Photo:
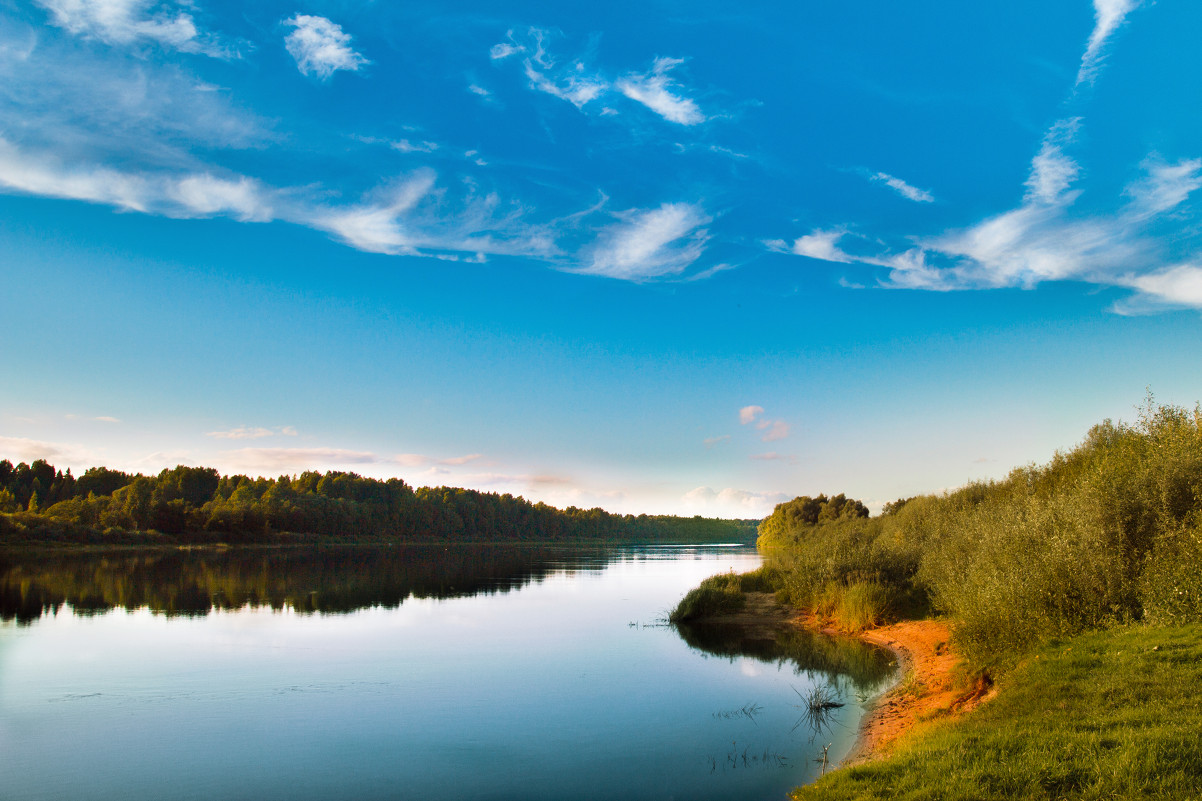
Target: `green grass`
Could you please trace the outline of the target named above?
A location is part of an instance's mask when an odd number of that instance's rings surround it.
[[[669,615],[669,622],[676,624],[738,611],[745,607],[746,599],[741,586],[740,578],[737,574],[729,573],[716,575],[703,580],[700,585],[687,593]]]
[[[856,581],[849,584],[829,583],[814,602],[813,613],[820,618],[832,620],[840,629],[849,632],[859,632],[883,623],[889,615],[893,590],[875,582]]]
[[[1177,627],[1121,627],[1044,645],[1002,680],[998,697],[962,719],[934,721],[915,733],[888,759],[832,772],[815,784],[794,790],[793,799],[937,799],[941,801],[1007,799],[1202,799],[1202,624]]]

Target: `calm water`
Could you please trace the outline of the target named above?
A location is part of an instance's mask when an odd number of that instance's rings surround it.
[[[661,620],[684,592],[712,573],[755,569],[760,559],[750,547],[595,548],[406,548],[307,551],[181,551],[0,558],[0,799],[451,799],[781,799],[790,788],[813,778],[823,745],[836,763],[850,748],[861,713],[857,698],[878,691],[891,676],[891,658],[866,646],[799,634],[748,640],[733,631],[669,628]],[[848,703],[827,721],[808,720],[798,694],[828,684]]]

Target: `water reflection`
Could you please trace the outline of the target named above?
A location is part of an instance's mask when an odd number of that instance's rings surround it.
[[[831,636],[786,625],[775,627],[756,627],[711,622],[677,625],[680,635],[689,646],[705,654],[730,658],[750,658],[779,666],[791,663],[801,670],[825,674],[839,696],[872,694],[884,682],[892,677],[896,669],[895,657],[887,651],[857,639]]]
[[[601,571],[614,551],[544,547],[485,546],[349,547],[152,550],[100,552],[0,554],[0,620],[27,624],[66,605],[83,615],[121,608],[129,610],[142,608],[168,615],[204,615],[213,610],[252,607],[288,608],[303,613],[345,613],[372,607],[396,608],[409,597],[442,599],[505,592],[543,579],[554,571]]]

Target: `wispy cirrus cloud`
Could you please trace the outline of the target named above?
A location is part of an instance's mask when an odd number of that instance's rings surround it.
[[[401,465],[408,467],[445,466],[460,466],[473,462],[482,458],[482,454],[474,453],[456,457],[444,458],[438,458],[420,454],[407,453],[394,456],[392,460]]]
[[[106,204],[125,210],[181,217],[203,217],[225,214],[244,221],[267,221],[274,217],[271,193],[254,180],[243,176],[224,178],[207,173],[185,174],[122,171],[86,163],[74,165],[64,164],[53,156],[20,148],[0,137],[0,187],[29,194]]]
[[[530,205],[467,179],[457,181],[425,166],[364,191],[357,202],[345,188],[298,176],[297,186],[275,186],[261,178],[217,166],[222,151],[250,148],[271,149],[280,143],[267,123],[233,104],[229,93],[197,79],[182,66],[127,54],[102,54],[62,36],[41,42],[33,28],[23,31],[19,19],[5,37],[29,46],[0,49],[0,191],[102,204],[123,211],[178,218],[224,217],[244,222],[282,221],[322,231],[351,247],[366,252],[472,262],[499,255],[532,258],[558,270],[596,273],[635,281],[683,274],[705,250],[709,217],[698,203],[670,203],[609,215],[593,214],[594,209],[560,216],[541,215]],[[416,137],[373,141],[417,158],[450,151],[431,139]],[[536,35],[520,51],[537,68],[555,64]],[[479,167],[487,160],[472,148],[462,158]],[[156,13],[170,5],[146,6],[134,3],[120,7]],[[297,14],[293,33],[314,28]],[[323,63],[319,47],[309,57],[315,70]],[[698,279],[725,267],[718,265],[690,276]]]
[[[595,71],[588,69],[583,61],[579,59],[563,64],[549,54],[544,43],[553,36],[553,32],[532,26],[521,37],[511,29],[506,33],[507,41],[493,45],[488,54],[493,61],[502,61],[519,56],[523,71],[532,89],[568,102],[580,109],[609,90],[610,82]]]
[[[294,426],[285,426],[272,428],[240,426],[232,429],[207,432],[206,436],[213,438],[237,440],[248,439],[258,439],[277,436],[297,436],[298,432]]]
[[[1165,263],[1151,227],[1180,210],[1202,185],[1202,159],[1194,158],[1168,163],[1151,156],[1143,164],[1144,174],[1122,190],[1127,201],[1109,213],[1078,214],[1075,205],[1080,193],[1074,187],[1081,170],[1064,149],[1079,126],[1075,122],[1053,126],[1031,164],[1021,205],[970,226],[918,240],[918,245],[900,253],[851,254],[838,245],[846,232],[817,230],[795,242],[791,252],[836,263],[858,263],[888,269],[882,287],[940,290],[1015,287],[1030,288],[1047,281],[1080,281],[1106,286],[1127,288],[1147,297],[1117,304],[1116,312],[1170,305],[1200,307],[1191,283],[1192,263]]]
[[[328,469],[377,464],[388,461],[377,454],[370,452],[333,448],[245,448],[222,452],[223,460],[240,470],[294,473],[311,469]]]
[[[1151,154],[1143,163],[1144,176],[1126,187],[1124,194],[1131,199],[1125,215],[1136,220],[1144,220],[1171,211],[1185,203],[1191,194],[1202,187],[1202,158],[1184,159],[1174,164],[1165,163],[1157,154]]]
[[[432,169],[420,169],[369,192],[362,202],[337,206],[306,199],[303,191],[270,188],[247,176],[144,171],[123,171],[88,164],[66,165],[53,156],[18,147],[0,137],[0,188],[31,194],[105,204],[124,210],[182,218],[225,216],[248,222],[285,221],[325,231],[352,247],[366,252],[480,262],[490,255],[532,257],[558,269],[639,281],[680,275],[700,257],[710,236],[704,226],[711,221],[699,204],[669,203],[653,209],[633,210],[613,215],[618,221],[600,228],[590,240],[567,252],[559,242],[561,222],[531,223],[525,219],[528,210],[519,204],[504,204],[496,194],[467,194],[455,208]]]
[[[1094,0],[1095,18],[1095,25],[1088,40],[1077,76],[1077,84],[1092,83],[1095,79],[1105,56],[1105,47],[1113,34],[1120,27],[1127,15],[1140,4],[1140,0]]]
[[[929,203],[934,202],[934,196],[928,191],[920,189],[911,185],[902,179],[883,172],[875,172],[868,177],[871,181],[884,184],[901,196],[909,200],[920,203]]]
[[[1202,157],[1186,157],[1171,162],[1152,152],[1140,164],[1142,174],[1111,199],[1109,210],[1100,211],[1097,196],[1088,211],[1079,207],[1085,171],[1072,153],[1084,124],[1081,116],[1060,119],[1047,128],[1028,170],[1021,202],[1014,208],[990,216],[974,224],[925,237],[910,237],[911,246],[902,251],[844,247],[847,228],[817,229],[795,240],[790,248],[782,239],[765,241],[766,248],[842,264],[863,264],[888,270],[880,286],[941,291],[1011,287],[1031,288],[1048,281],[1076,281],[1133,291],[1130,296],[1115,303],[1111,310],[1124,314],[1144,313],[1170,308],[1202,308],[1202,257],[1189,200],[1202,185]],[[1100,66],[1107,41],[1139,3],[1134,0],[1094,0],[1096,23],[1084,53],[1078,80],[1092,82]],[[1178,235],[1165,237],[1165,225],[1174,226]]]
[[[352,206],[310,207],[298,212],[296,221],[329,232],[358,250],[391,255],[428,256],[449,260],[482,261],[489,255],[515,255],[547,260],[561,255],[552,225],[527,222],[525,207],[514,203],[505,204],[496,193],[478,194],[470,191],[456,207],[452,206],[447,192],[437,186],[437,173],[430,169],[420,169],[374,190],[360,203]]]
[[[602,231],[591,255],[591,262],[579,268],[577,272],[635,281],[641,281],[679,275],[700,258],[710,237],[706,227],[712,220],[698,203],[666,203],[655,209],[634,210],[618,214],[619,221]]]
[[[171,49],[223,58],[235,57],[238,53],[215,36],[199,31],[192,15],[178,8],[191,8],[189,4],[158,3],[151,0],[38,0],[38,4],[50,11],[52,23],[74,34],[99,40],[111,45],[127,45],[142,41],[152,41]]]
[[[511,30],[507,32],[506,41],[493,45],[489,53],[491,59],[496,62],[517,58],[532,89],[568,102],[581,110],[606,95],[614,92],[651,110],[665,120],[682,126],[695,126],[707,120],[696,101],[686,94],[687,89],[672,78],[671,72],[686,61],[679,58],[661,57],[654,60],[648,72],[627,72],[615,81],[599,69],[590,66],[583,56],[562,61],[551,55],[547,48],[547,42],[558,34],[545,29],[531,28],[522,36]],[[618,116],[619,112],[611,106],[597,106],[597,113],[602,116]]]
[[[706,118],[695,101],[681,93],[681,87],[672,80],[670,73],[674,68],[684,63],[683,59],[662,57],[656,59],[649,73],[628,75],[616,82],[616,88],[625,96],[647,107],[666,120],[680,125],[691,126],[704,122]]]
[[[473,453],[460,456],[443,458],[413,453],[388,455],[367,451],[328,447],[276,448],[251,447],[222,452],[225,458],[242,469],[297,471],[311,469],[330,469],[353,466],[375,465],[385,469],[408,468],[424,468],[431,474],[447,474],[446,467],[460,467],[483,458],[481,454]],[[291,429],[246,429],[246,436],[226,437],[238,439],[271,436]]]
[[[302,74],[315,76],[322,80],[327,80],[337,71],[355,72],[371,62],[351,47],[351,36],[343,31],[341,26],[324,17],[304,14],[297,14],[282,23],[293,29],[285,37],[285,47],[296,62],[298,69]]]
[[[580,109],[603,94],[609,89],[609,84],[600,78],[583,74],[570,72],[556,80],[546,73],[536,68],[530,59],[525,59],[524,70],[532,88],[544,93],[568,102]]]
[[[1066,195],[1074,181],[1078,178],[1080,171],[1078,164],[1064,153],[1064,149],[1077,134],[1081,121],[1079,117],[1059,121],[1052,126],[1045,135],[1038,154],[1033,158],[1025,185],[1027,190],[1024,200],[1029,203],[1055,205],[1072,201]]]

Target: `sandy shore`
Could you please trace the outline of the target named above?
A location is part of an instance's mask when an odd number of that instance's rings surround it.
[[[855,745],[843,765],[862,763],[887,753],[900,738],[921,722],[965,713],[991,697],[993,690],[988,681],[980,680],[971,686],[957,681],[956,668],[960,659],[951,647],[947,624],[939,620],[926,619],[899,622],[861,632],[855,635],[866,641],[888,648],[896,655],[901,670],[898,683],[872,704],[862,721]],[[850,636],[815,620],[812,616],[791,614],[768,593],[749,593],[747,609],[735,615],[723,616],[723,620],[756,629],[767,629],[785,624],[822,632],[834,636]]]
[[[901,675],[899,682],[872,706],[862,722],[856,744],[843,764],[857,764],[887,753],[894,743],[921,722],[966,713],[992,696],[993,688],[987,680],[981,679],[970,685],[962,679],[957,683],[956,669],[960,659],[950,646],[949,632],[945,622],[927,619],[900,622],[862,632],[858,636],[865,640],[892,650],[899,660]]]

